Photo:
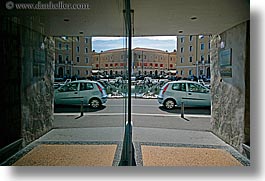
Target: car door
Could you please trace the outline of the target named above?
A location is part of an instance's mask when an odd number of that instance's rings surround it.
[[[57,90],[55,94],[56,104],[71,105],[76,105],[80,104],[81,100],[81,98],[79,94],[79,83],[77,82],[72,82],[68,83],[58,89]]]
[[[94,88],[93,83],[89,82],[81,82],[80,85],[80,89],[79,94],[80,98],[83,102],[84,104],[88,104],[89,99],[92,97],[93,91]]]
[[[172,91],[174,91],[173,95],[177,102],[177,105],[180,106],[181,104],[181,102],[183,102],[185,106],[187,103],[187,99],[185,99],[187,96],[186,87],[186,83],[181,82],[179,83],[173,83],[172,86]]]
[[[193,83],[187,83],[187,94],[186,101],[188,106],[193,107],[199,107],[210,106],[211,102],[210,99],[210,91],[206,87],[199,85],[201,84]]]

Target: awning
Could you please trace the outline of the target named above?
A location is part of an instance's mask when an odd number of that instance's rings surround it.
[[[169,72],[175,74],[176,72],[176,70],[169,70]]]
[[[92,70],[92,73],[98,73],[100,71],[98,70]]]

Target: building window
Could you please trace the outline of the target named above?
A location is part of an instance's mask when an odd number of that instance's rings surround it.
[[[147,59],[147,57],[148,56],[144,55],[144,59]]]
[[[58,45],[59,50],[63,49],[62,48],[62,44],[60,42]]]
[[[85,47],[85,53],[88,53],[88,47]]]
[[[58,55],[59,64],[60,63],[62,63],[62,59],[63,59],[62,55]]]
[[[89,42],[89,38],[87,36],[85,39],[85,43],[88,43]]]
[[[191,42],[193,38],[192,34],[189,38],[190,42]]]
[[[190,53],[193,49],[193,47],[191,45],[189,48]]]
[[[173,68],[173,64],[170,64],[170,68]]]
[[[80,62],[80,57],[78,55],[76,58],[76,62],[80,63],[78,62]]]
[[[67,54],[65,59],[68,63],[69,59],[69,56]]]
[[[176,74],[178,74],[178,71],[176,71]]]
[[[86,69],[85,74],[88,75],[88,70],[87,71]]]
[[[80,52],[80,47],[78,45],[76,48],[76,52],[80,53],[78,52]]]
[[[180,75],[183,75],[184,73],[184,71],[182,69]]]
[[[181,63],[184,63],[184,57],[181,57]]]
[[[201,61],[204,61],[204,55],[201,55]]]
[[[208,54],[208,63],[210,63],[210,54]]]
[[[76,37],[76,41],[79,42],[80,40],[80,38],[78,37]]]
[[[208,49],[212,48],[211,47],[210,41],[208,44]]]
[[[69,45],[67,44],[66,43],[65,48],[68,52],[69,48]]]
[[[108,64],[105,64],[105,67],[108,67]]]
[[[181,43],[184,43],[184,37],[181,37],[180,39]]]
[[[85,59],[86,64],[87,63],[89,63],[89,58],[87,56]]]
[[[193,61],[193,57],[191,55],[189,58],[190,63],[191,62]]]
[[[121,60],[125,59],[124,58],[124,55],[121,55]]]
[[[161,69],[164,65],[162,64],[160,64]]]
[[[204,44],[203,42],[200,46],[200,49],[203,50],[204,50]]]
[[[77,70],[77,75],[80,75],[80,70]]]
[[[181,53],[185,52],[184,51],[184,47],[181,47]]]
[[[192,70],[189,70],[189,75],[192,75]]]

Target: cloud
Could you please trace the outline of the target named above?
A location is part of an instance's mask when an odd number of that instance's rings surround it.
[[[99,41],[97,40],[103,41],[116,40],[120,40],[121,38],[121,40],[125,38],[123,37],[92,37],[92,41]]]
[[[163,36],[165,37],[134,37],[133,39],[132,48],[140,47],[143,48],[149,48],[162,50],[171,52],[175,50],[176,48],[176,37],[169,37]],[[126,44],[125,38],[119,37],[95,37],[97,38],[92,38],[92,49],[96,51],[97,52],[104,51],[112,49],[124,48]]]
[[[176,41],[176,36],[151,36],[149,37],[135,37],[140,39],[141,39],[141,38],[153,40],[171,40]]]

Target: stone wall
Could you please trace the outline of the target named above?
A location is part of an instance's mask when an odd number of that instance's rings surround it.
[[[52,127],[53,119],[53,89],[54,55],[54,42],[51,37],[46,37],[43,33],[43,27],[41,27],[40,19],[37,17],[30,17],[28,18],[20,19],[21,29],[20,37],[21,45],[20,43],[21,51],[21,88],[20,86],[21,94],[21,120],[22,130],[21,130],[23,141],[24,146],[38,138],[49,131]]]
[[[249,119],[249,69],[249,42],[248,38],[249,30],[249,22],[245,22],[226,31],[219,35],[212,36],[211,41],[211,77],[212,109],[212,118],[211,122],[212,126],[212,131],[223,140],[234,147],[241,152],[243,152],[242,145],[244,143],[249,143],[249,132],[250,128]],[[232,54],[232,77],[225,77],[221,75],[219,52],[226,49],[231,49]],[[221,48],[221,44],[225,46]]]

